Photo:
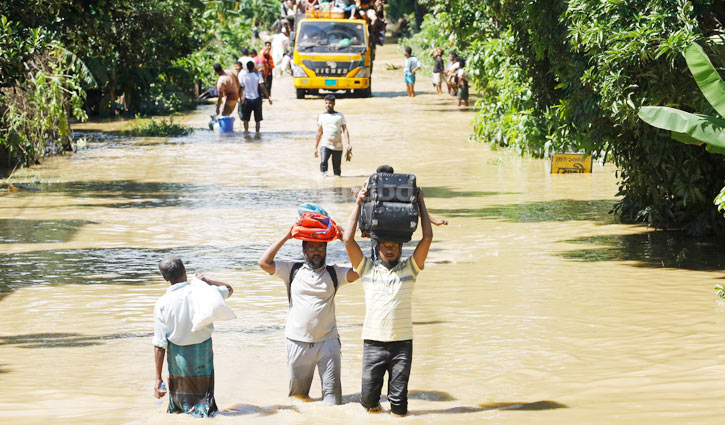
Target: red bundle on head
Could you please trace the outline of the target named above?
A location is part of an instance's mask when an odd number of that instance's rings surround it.
[[[330,218],[319,213],[309,212],[305,212],[292,228],[291,233],[293,238],[306,241],[319,242],[330,242],[335,240],[338,236],[340,232],[336,223]]]

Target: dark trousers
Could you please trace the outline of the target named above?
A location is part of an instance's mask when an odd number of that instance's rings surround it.
[[[341,165],[342,151],[333,150],[325,147],[321,147],[321,155],[320,172],[328,172],[328,161],[331,155],[334,175],[339,176],[341,175]]]
[[[273,77],[271,73],[269,75],[264,77],[266,87],[270,96],[271,96],[272,90],[272,85]]]
[[[412,359],[412,340],[384,342],[369,340],[364,340],[364,346],[362,368],[361,404],[368,409],[378,408],[385,373],[388,372],[388,399],[393,413],[401,415],[407,414],[408,388]]]

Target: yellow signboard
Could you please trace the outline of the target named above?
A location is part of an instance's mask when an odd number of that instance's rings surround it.
[[[592,173],[592,157],[581,154],[563,153],[555,153],[551,160],[551,174],[568,174],[573,173],[575,174]]]

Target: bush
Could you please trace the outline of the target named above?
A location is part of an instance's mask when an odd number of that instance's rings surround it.
[[[717,233],[725,222],[716,212],[710,201],[718,192],[725,177],[725,159],[706,154],[703,148],[669,142],[667,134],[639,121],[637,113],[642,105],[666,105],[689,111],[711,112],[686,70],[682,52],[687,45],[724,31],[725,11],[713,0],[635,0],[624,2],[589,0],[558,0],[549,2],[474,0],[428,0],[433,13],[426,17],[427,25],[439,28],[441,34],[449,34],[454,44],[465,52],[473,86],[480,90],[479,112],[474,122],[474,134],[480,140],[514,148],[522,153],[543,156],[553,151],[582,150],[599,158],[612,159],[617,166],[622,200],[615,210],[626,220],[643,221],[660,228],[685,227],[693,233]]]
[[[130,130],[125,132],[126,135],[134,137],[175,137],[184,136],[190,134],[194,130],[174,123],[173,120],[173,115],[169,116],[167,122],[165,118],[157,122],[154,118],[145,121],[140,119],[140,116],[137,115],[135,121]]]

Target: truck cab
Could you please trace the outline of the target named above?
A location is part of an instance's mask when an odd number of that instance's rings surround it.
[[[304,98],[306,94],[318,94],[320,89],[334,91],[344,91],[364,97],[371,97],[371,79],[373,52],[366,22],[362,20],[343,19],[342,14],[338,17],[329,12],[308,13],[305,18],[300,21],[296,30],[292,67],[294,84],[298,100]]]

